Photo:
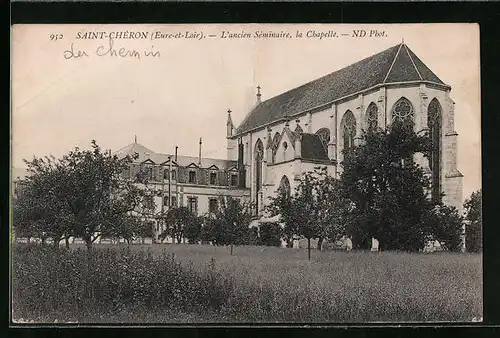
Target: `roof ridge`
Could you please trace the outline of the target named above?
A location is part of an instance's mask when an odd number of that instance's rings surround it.
[[[391,71],[398,56],[403,45],[403,43],[402,42],[399,46],[398,50],[391,64],[387,73],[382,82],[382,83],[386,83],[386,81]]]
[[[404,44],[406,52],[410,59],[412,63],[412,64],[417,72],[417,73],[419,76],[422,81],[423,79],[423,78],[420,73],[417,67],[416,66],[414,61],[411,55],[408,50],[407,46],[405,45]]]

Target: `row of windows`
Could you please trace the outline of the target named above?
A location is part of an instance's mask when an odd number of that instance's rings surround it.
[[[196,184],[198,183],[196,170],[192,170],[188,172],[188,178],[187,183]],[[211,172],[209,175],[209,185],[219,185],[218,180],[218,172]],[[145,167],[143,169],[145,173],[145,177],[149,180],[157,179],[153,175],[153,167]],[[230,174],[230,186],[238,186],[238,174]],[[126,168],[123,173],[123,177],[127,179],[131,177],[130,168]],[[164,169],[163,174],[163,180],[169,180],[169,171]],[[172,169],[171,174],[171,179],[175,181],[177,178],[177,171]]]
[[[196,215],[198,211],[198,197],[187,197],[187,208]],[[170,196],[172,197],[165,196],[163,199],[164,206],[171,207],[178,207],[177,196]],[[216,212],[218,208],[219,202],[217,198],[209,198],[208,204],[208,209],[210,213]],[[152,198],[150,195],[146,203],[154,203]]]

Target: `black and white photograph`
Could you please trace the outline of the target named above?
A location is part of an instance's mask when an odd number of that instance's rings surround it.
[[[15,24],[11,30],[11,155],[10,298],[12,324],[76,324],[81,325],[118,324],[256,324],[329,323],[333,324],[483,322],[482,192],[481,177],[481,107],[479,25],[473,23],[423,24]]]

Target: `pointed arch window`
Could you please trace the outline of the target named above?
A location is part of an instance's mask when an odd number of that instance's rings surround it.
[[[291,196],[291,192],[290,183],[288,178],[285,174],[281,179],[279,186],[279,191],[284,193],[286,197],[290,197]]]
[[[263,159],[264,149],[262,141],[258,139],[255,146],[255,188],[256,186],[255,193],[255,197],[256,207],[257,213],[260,209],[259,192],[261,191],[262,187],[262,165]]]
[[[272,163],[275,163],[276,159],[276,153],[279,143],[280,136],[279,132],[276,132],[272,140]]]
[[[342,137],[343,143],[343,148],[344,152],[349,152],[353,149],[354,145],[354,141],[356,133],[356,121],[353,113],[349,110],[347,110],[343,117],[341,124]]]
[[[320,128],[316,133],[320,138],[322,143],[325,148],[326,149],[330,140],[330,130],[327,128]]]
[[[431,195],[434,200],[439,200],[441,197],[441,180],[440,176],[441,168],[441,141],[442,119],[442,111],[441,106],[437,100],[438,99],[433,99],[428,106],[428,121],[429,135],[431,142],[431,148],[429,156],[429,166],[431,173]]]
[[[378,126],[378,108],[376,104],[372,102],[368,107],[366,112],[367,128],[368,132],[373,132],[377,130]]]
[[[414,110],[412,105],[410,101],[402,96],[394,105],[392,111],[392,120],[400,122],[405,126],[413,128],[414,120]]]

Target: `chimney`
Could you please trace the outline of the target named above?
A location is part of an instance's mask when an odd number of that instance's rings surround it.
[[[260,93],[261,88],[259,84],[257,87],[257,104],[261,103],[261,91]]]
[[[175,158],[174,156],[175,160],[173,161],[177,162],[178,147],[179,146],[175,146]]]
[[[233,134],[234,125],[232,121],[231,115],[231,111],[229,108],[227,112],[228,113],[227,120],[227,136],[228,138],[232,136]]]
[[[202,139],[200,136],[199,145],[199,154],[198,165],[201,166],[201,155],[202,143]]]

